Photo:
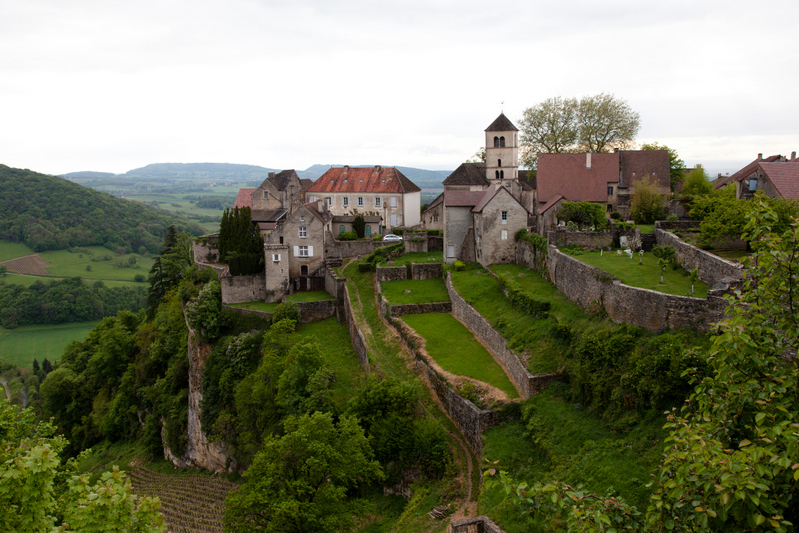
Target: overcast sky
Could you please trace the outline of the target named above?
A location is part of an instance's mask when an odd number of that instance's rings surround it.
[[[581,96],[607,92],[626,100],[641,116],[640,142],[656,141],[676,149],[688,165],[703,163],[710,172],[734,171],[761,152],[767,155],[799,150],[799,4],[798,0],[649,2],[640,0],[513,1],[433,0],[372,1],[362,0],[135,0],[0,0],[0,163],[53,174],[89,170],[119,173],[156,162],[222,162],[303,169],[313,164],[381,164],[452,170],[484,144],[484,130],[502,110],[517,123],[524,109],[552,96]]]

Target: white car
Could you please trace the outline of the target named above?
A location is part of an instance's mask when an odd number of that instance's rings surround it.
[[[393,234],[387,234],[382,238],[383,242],[399,242],[403,240],[402,236],[397,235]]]

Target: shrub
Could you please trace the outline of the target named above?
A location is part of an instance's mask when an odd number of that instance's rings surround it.
[[[455,260],[453,264],[453,267],[455,271],[461,271],[465,270],[466,266],[463,262],[459,260]]]
[[[284,302],[275,307],[272,317],[272,322],[276,323],[282,320],[287,319],[293,320],[295,323],[299,323],[301,318],[301,313],[296,303],[290,302]]]
[[[142,282],[146,281],[146,279],[144,275],[142,274],[136,274],[134,277],[134,281],[137,282]],[[91,265],[87,265],[88,268]]]
[[[510,277],[502,274],[499,278],[501,284],[506,291],[511,302],[520,308],[526,313],[539,318],[546,318],[550,309],[550,302],[537,300],[525,293],[515,280]]]
[[[357,235],[356,232],[341,232],[337,238],[341,241],[352,241],[357,239]]]
[[[377,234],[379,235],[374,235],[372,238],[373,241],[381,241],[383,237],[384,236]]]
[[[637,224],[651,224],[661,217],[663,213],[664,196],[657,192],[655,185],[650,182],[649,176],[644,176],[635,186],[635,191],[631,203],[631,216]]]
[[[617,230],[622,231],[632,229],[636,226],[634,225],[636,224],[628,222],[624,222],[618,221],[620,222],[616,222],[616,226]]]
[[[358,266],[358,270],[360,273],[375,272],[376,270],[376,264],[367,262],[365,263],[359,263]]]
[[[228,263],[231,276],[239,276],[259,274],[264,271],[264,259],[263,254],[246,253],[234,256],[230,258]]]
[[[611,219],[615,220],[619,220],[619,222],[623,218],[620,212],[616,211],[614,211],[610,213],[610,215]]]
[[[557,218],[567,223],[572,222],[576,227],[574,228],[593,227],[598,230],[604,229],[607,225],[607,218],[602,204],[584,201],[577,202],[563,201],[557,214]]]

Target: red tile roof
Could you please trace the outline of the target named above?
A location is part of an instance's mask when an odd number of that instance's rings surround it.
[[[650,183],[660,187],[662,193],[668,193],[670,189],[670,170],[668,150],[632,150],[630,151],[620,151],[620,170],[619,187],[634,187],[637,182],[646,175],[650,176]]]
[[[444,191],[444,203],[445,207],[473,207],[477,205],[485,194],[484,191],[451,191]]]
[[[761,162],[760,165],[763,171],[783,198],[794,199],[799,199],[799,163],[795,162]]]
[[[619,153],[591,153],[591,168],[586,168],[587,154],[583,153],[573,154],[539,154],[536,178],[539,201],[547,203],[558,195],[562,195],[566,199],[572,201],[583,201],[606,202],[608,198],[607,189],[607,184],[619,182]]]
[[[345,167],[330,168],[307,189],[307,191],[320,193],[327,192],[398,193],[398,194],[421,191],[422,190],[394,167]]]
[[[556,205],[560,200],[564,198],[562,195],[558,194],[549,201],[544,205],[539,207],[538,211],[539,215],[544,213],[552,207]]]
[[[252,208],[252,202],[251,195],[258,189],[252,188],[243,188],[239,189],[234,206],[240,208],[244,207],[248,207]]]
[[[740,170],[730,176],[726,176],[716,180],[714,183],[714,188],[719,189],[735,181],[739,181],[750,175],[757,170],[758,164],[764,162],[774,162],[779,160],[782,156],[778,154],[762,159],[757,159],[748,164]]]

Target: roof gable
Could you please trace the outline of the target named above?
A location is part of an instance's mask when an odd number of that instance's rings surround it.
[[[308,188],[308,192],[335,192],[390,193],[400,194],[421,191],[421,189],[394,167],[353,167],[344,166],[329,169]]]
[[[771,182],[782,198],[793,199],[799,199],[799,163],[790,161],[792,162],[768,162],[760,163],[759,165],[763,172]]]
[[[477,213],[481,212],[499,195],[506,194],[526,212],[527,212],[526,208],[516,199],[506,187],[495,183],[491,188],[487,189],[480,201],[471,211]]]
[[[607,184],[618,182],[619,178],[619,153],[576,153],[540,154],[536,178],[539,202],[547,203],[558,195],[562,195],[566,200],[577,201],[606,202],[608,198],[607,191]],[[591,166],[587,169],[587,158],[591,155]]]
[[[514,124],[504,115],[503,111],[488,127],[485,131],[487,132],[502,131],[518,131]]]
[[[284,170],[278,173],[271,175],[262,183],[261,187],[265,187],[266,183],[270,183],[279,191],[285,191],[292,180],[292,178],[296,178],[299,183],[299,177],[293,169],[288,170]]]
[[[670,173],[669,156],[667,150],[636,150],[634,151],[620,151],[620,164],[619,187],[632,187],[645,176],[650,176],[650,183],[668,191],[670,187]]]
[[[716,190],[736,181],[740,181],[750,175],[757,170],[759,163],[766,162],[774,162],[780,160],[782,156],[780,154],[771,156],[764,159],[757,159],[751,162],[735,173],[729,176],[726,176],[716,181],[714,187]]]
[[[258,189],[250,188],[243,188],[239,190],[233,207],[236,208],[248,207],[252,208],[252,194]]]

